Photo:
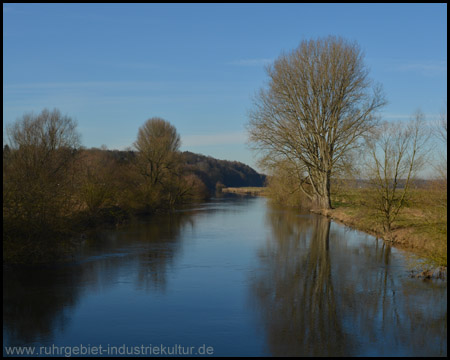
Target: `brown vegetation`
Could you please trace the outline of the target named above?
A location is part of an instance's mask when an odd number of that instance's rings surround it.
[[[125,220],[132,214],[162,212],[170,211],[182,203],[203,200],[209,197],[211,191],[200,177],[213,182],[211,175],[202,173],[195,162],[188,163],[187,159],[204,156],[190,154],[188,158],[179,151],[180,139],[174,127],[165,120],[158,118],[149,119],[139,130],[135,146],[137,151],[125,151],[98,149],[85,149],[81,147],[75,121],[56,110],[44,110],[38,115],[26,114],[7,129],[8,142],[3,151],[3,261],[11,263],[37,263],[54,261],[69,253],[73,244],[71,238],[76,238],[89,227],[105,223],[119,223]],[[223,164],[219,161],[218,175],[228,185],[232,185],[224,170],[233,171],[244,181],[247,173],[235,170],[242,168],[243,164]],[[211,158],[209,162],[218,161]]]
[[[223,188],[220,190],[224,193],[229,193],[241,195],[262,196],[266,196],[267,187],[240,187],[236,188],[230,187],[228,188]]]

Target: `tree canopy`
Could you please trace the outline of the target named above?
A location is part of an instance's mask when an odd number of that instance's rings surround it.
[[[249,115],[248,129],[251,143],[263,154],[261,164],[270,171],[277,167],[282,162],[286,164],[296,176],[299,190],[301,190],[321,208],[330,208],[330,181],[332,174],[342,168],[349,151],[357,145],[357,140],[376,124],[376,111],[386,103],[380,86],[373,86],[363,59],[363,55],[358,45],[338,37],[330,36],[316,40],[305,40],[294,50],[281,56],[266,69],[269,79],[268,85],[259,92],[254,101],[254,106]]]

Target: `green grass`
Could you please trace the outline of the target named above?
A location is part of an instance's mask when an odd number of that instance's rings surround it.
[[[447,266],[447,200],[446,189],[434,188],[428,189],[415,189],[410,192],[407,204],[400,212],[393,224],[392,239],[393,244],[426,258],[432,265]],[[332,205],[333,209],[328,215],[355,228],[383,237],[384,236],[379,214],[371,207],[367,189],[341,189],[332,196]]]

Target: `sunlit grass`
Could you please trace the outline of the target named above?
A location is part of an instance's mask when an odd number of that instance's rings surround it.
[[[400,247],[411,251],[420,256],[424,257],[431,264],[447,267],[447,198],[446,189],[438,188],[428,188],[426,189],[415,189],[410,192],[408,201],[393,224],[392,239],[393,244]],[[332,197],[333,210],[328,214],[337,220],[361,230],[383,237],[383,232],[379,215],[370,203],[369,189],[340,188]]]
[[[227,187],[229,188],[224,188],[223,187],[222,192],[248,195],[252,195],[265,196],[267,193],[267,188],[265,187]]]

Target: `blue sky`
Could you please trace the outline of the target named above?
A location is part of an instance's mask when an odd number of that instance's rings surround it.
[[[103,143],[110,149],[125,149],[135,141],[139,127],[150,117],[159,116],[169,121],[176,127],[182,138],[182,149],[213,156],[220,159],[237,160],[255,166],[256,161],[246,142],[245,125],[254,94],[268,81],[263,67],[274,60],[284,51],[294,50],[302,40],[334,35],[357,41],[365,53],[365,61],[370,70],[370,77],[383,85],[389,103],[383,110],[383,117],[393,121],[406,119],[419,107],[431,121],[445,108],[447,95],[447,4],[18,4],[3,4],[3,113],[4,127],[27,112],[39,112],[44,108],[55,108],[77,120],[84,147],[100,147]]]

